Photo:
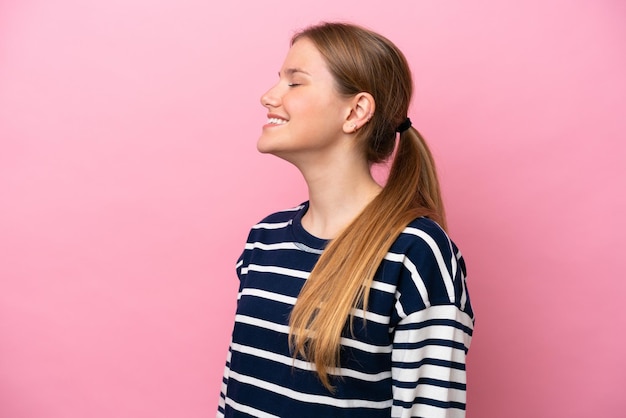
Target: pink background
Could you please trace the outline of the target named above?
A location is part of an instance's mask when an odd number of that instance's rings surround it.
[[[283,161],[256,153],[255,144],[266,114],[257,99],[275,80],[293,30],[321,20],[345,19],[369,26],[393,39],[407,54],[418,85],[410,117],[429,140],[438,161],[453,235],[468,260],[470,289],[478,320],[469,360],[468,417],[623,417],[626,412],[626,331],[624,262],[626,147],[626,3],[620,0],[478,1],[364,1],[215,2],[191,0],[114,0],[105,2],[26,0],[0,3],[0,416],[9,418],[206,417],[214,414],[235,304],[236,280],[233,267],[250,225],[269,212],[299,203],[307,193],[296,170]]]

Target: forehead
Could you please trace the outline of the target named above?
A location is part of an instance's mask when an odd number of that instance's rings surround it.
[[[281,70],[283,74],[294,72],[294,70],[300,70],[305,72],[312,76],[317,76],[330,75],[327,65],[322,55],[312,42],[306,38],[301,38],[294,43],[289,50],[286,57]]]

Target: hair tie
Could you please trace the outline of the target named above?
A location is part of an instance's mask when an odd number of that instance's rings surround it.
[[[411,121],[408,117],[396,128],[396,132],[400,133],[400,134],[409,129],[412,125]]]

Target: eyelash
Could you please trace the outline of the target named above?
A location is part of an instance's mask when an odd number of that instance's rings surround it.
[[[291,87],[295,87],[301,85],[297,83],[288,83],[288,86]]]

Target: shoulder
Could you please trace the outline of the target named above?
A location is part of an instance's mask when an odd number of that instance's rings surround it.
[[[419,256],[425,251],[432,253],[442,252],[451,255],[455,255],[458,250],[456,246],[445,231],[434,221],[425,217],[421,217],[414,220],[408,224],[395,241],[391,248],[391,252],[398,252],[412,256]]]
[[[293,221],[306,207],[306,202],[296,206],[278,211],[266,216],[250,228],[245,246],[237,262],[238,271],[240,278],[247,272],[247,268],[251,261],[256,256],[261,256],[265,258],[265,262],[275,262],[274,255],[282,254],[284,250],[291,250],[296,247],[292,244],[293,238]]]
[[[269,244],[287,241],[293,241],[293,227],[294,221],[301,217],[307,206],[307,202],[296,206],[278,211],[268,215],[263,218],[251,227],[248,235],[247,244],[258,242]]]
[[[402,232],[391,247],[386,258],[390,261],[394,261],[402,266],[402,271],[397,283],[397,290],[401,296],[400,301],[406,312],[414,312],[435,305],[456,305],[465,310],[467,297],[465,286],[465,264],[461,254],[446,232],[435,222],[427,218],[418,218],[411,222]]]
[[[252,229],[261,229],[277,227],[281,225],[287,224],[293,220],[303,209],[305,209],[308,203],[304,202],[296,206],[278,211],[266,216],[254,225],[253,224]]]

